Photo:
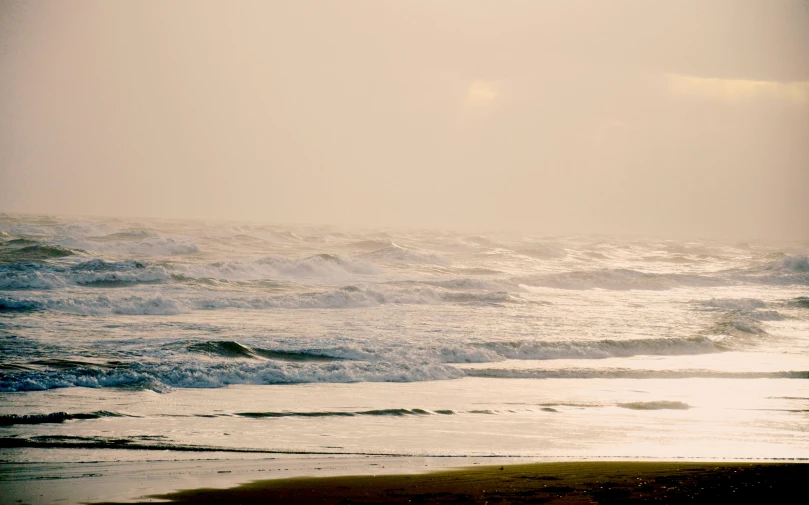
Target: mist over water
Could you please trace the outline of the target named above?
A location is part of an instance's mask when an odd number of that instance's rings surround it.
[[[114,2],[3,2],[0,18],[0,210],[8,212],[196,218],[266,222],[560,233],[613,233],[668,237],[806,240],[809,236],[809,11],[801,0],[691,0],[676,2],[555,0],[540,2],[311,2]]]

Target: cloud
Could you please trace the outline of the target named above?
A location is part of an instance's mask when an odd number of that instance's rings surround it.
[[[805,81],[790,82],[772,81],[761,81],[734,79],[708,78],[675,74],[667,74],[666,79],[669,92],[679,95],[689,96],[729,102],[735,102],[757,100],[767,100],[785,102],[803,105],[809,104],[809,82]]]
[[[468,108],[476,108],[489,106],[501,96],[499,86],[496,82],[477,80],[468,85],[465,106]]]

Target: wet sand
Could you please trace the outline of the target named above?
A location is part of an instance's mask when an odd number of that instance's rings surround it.
[[[219,503],[264,504],[374,504],[378,503],[523,504],[557,503],[562,504],[609,504],[655,502],[664,503],[779,503],[801,501],[809,473],[809,464],[781,463],[727,463],[584,462],[580,463],[549,463],[480,467],[413,475],[393,475],[280,479],[258,481],[228,489],[194,489],[153,496],[176,503],[199,504]]]

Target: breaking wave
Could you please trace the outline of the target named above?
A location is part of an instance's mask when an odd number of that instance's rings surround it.
[[[69,285],[82,285],[104,287],[124,286],[139,283],[158,283],[170,280],[170,275],[164,267],[135,261],[106,262],[100,259],[94,259],[69,267],[28,262],[22,262],[0,265],[0,290],[39,290],[63,288]]]
[[[800,255],[790,256],[788,255],[783,258],[782,263],[783,268],[789,271],[796,272],[809,272],[809,257],[806,255]]]
[[[39,265],[31,263],[14,263],[9,265],[0,265],[0,290],[54,289],[66,286],[68,282],[64,277],[53,271],[44,270]]]
[[[427,286],[371,286],[345,286],[338,289],[271,296],[245,296],[239,293],[227,293],[217,296],[194,296],[176,299],[161,295],[118,295],[114,294],[62,297],[46,295],[19,297],[0,295],[0,310],[48,310],[90,315],[120,314],[127,315],[170,315],[201,310],[244,309],[259,310],[282,309],[338,309],[371,307],[394,304],[416,305],[450,303],[458,304],[495,305],[506,303],[522,303],[521,299],[505,292],[455,292]],[[157,271],[150,273],[146,272],[138,278],[143,282],[161,274]],[[91,277],[99,282],[103,277]],[[133,276],[141,275],[133,272]]]
[[[107,315],[111,314],[128,315],[171,315],[186,312],[187,308],[177,301],[160,296],[131,296],[113,297],[102,295],[94,297],[48,298],[35,299],[31,298],[15,298],[7,296],[0,296],[0,311],[24,311],[49,310],[87,315]]]
[[[767,263],[761,266],[740,269],[732,272],[735,277],[741,281],[753,283],[777,285],[805,285],[809,284],[809,258],[805,254],[787,255],[779,253]]]
[[[250,384],[259,385],[304,383],[407,382],[454,379],[463,377],[463,372],[446,364],[378,361],[374,362],[336,361],[323,363],[313,362],[286,362],[277,360],[259,361],[235,361],[208,363],[196,361],[173,363],[132,363],[129,368],[116,368],[86,367],[62,370],[11,371],[0,375],[0,392],[42,390],[65,387],[133,387],[139,389],[149,389],[160,392],[176,388],[217,388],[235,384]]]
[[[710,339],[700,337],[689,339],[658,339],[618,341],[606,340],[591,342],[504,342],[470,343],[460,346],[412,347],[405,351],[395,346],[343,346],[321,349],[270,349],[229,341],[187,342],[183,345],[165,348],[174,357],[168,362],[165,354],[159,361],[139,359],[125,363],[115,362],[56,360],[41,360],[6,368],[0,375],[0,391],[20,391],[70,387],[120,387],[164,391],[176,388],[216,388],[234,384],[282,384],[324,382],[403,382],[454,379],[468,375],[479,377],[536,377],[625,376],[636,377],[645,373],[662,374],[667,372],[640,372],[633,370],[604,371],[584,369],[562,370],[494,370],[460,369],[451,365],[461,363],[502,361],[508,359],[548,360],[557,359],[593,359],[642,355],[674,355],[718,352]],[[212,360],[201,360],[195,355],[206,354]],[[685,377],[703,372],[686,371]]]

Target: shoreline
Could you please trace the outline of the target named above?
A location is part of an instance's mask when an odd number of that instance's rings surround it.
[[[495,503],[499,500],[482,491],[508,490],[498,498],[504,503],[543,503],[552,499],[562,503],[596,503],[590,499],[606,485],[622,490],[597,495],[623,494],[650,500],[666,491],[661,486],[681,480],[685,476],[698,487],[710,489],[710,482],[749,473],[754,469],[765,468],[765,475],[744,480],[734,487],[741,489],[753,482],[768,489],[783,487],[798,490],[794,475],[803,480],[809,477],[809,463],[805,460],[735,460],[663,459],[640,461],[628,459],[586,459],[461,457],[457,458],[410,457],[268,455],[264,457],[229,459],[226,454],[214,453],[198,458],[160,460],[156,451],[151,457],[135,460],[25,462],[5,460],[0,466],[0,505],[16,505],[59,502],[67,504],[136,503],[208,503],[231,502],[254,503],[395,503],[404,495],[403,503],[445,503],[451,497],[450,503]],[[566,486],[564,495],[548,495],[547,486]],[[369,501],[362,497],[373,495],[377,498]],[[343,498],[330,501],[337,494]]]
[[[542,503],[630,503],[654,501],[665,503],[715,503],[742,498],[747,501],[787,502],[793,496],[800,496],[809,473],[809,463],[725,463],[588,461],[584,462],[554,462],[472,467],[412,474],[299,477],[256,481],[224,489],[196,488],[149,496],[137,503],[153,503],[155,499],[187,504],[230,503],[254,504],[263,503],[290,504],[317,503],[329,504],[412,503],[493,503],[533,504]],[[110,505],[118,502],[93,502]]]

